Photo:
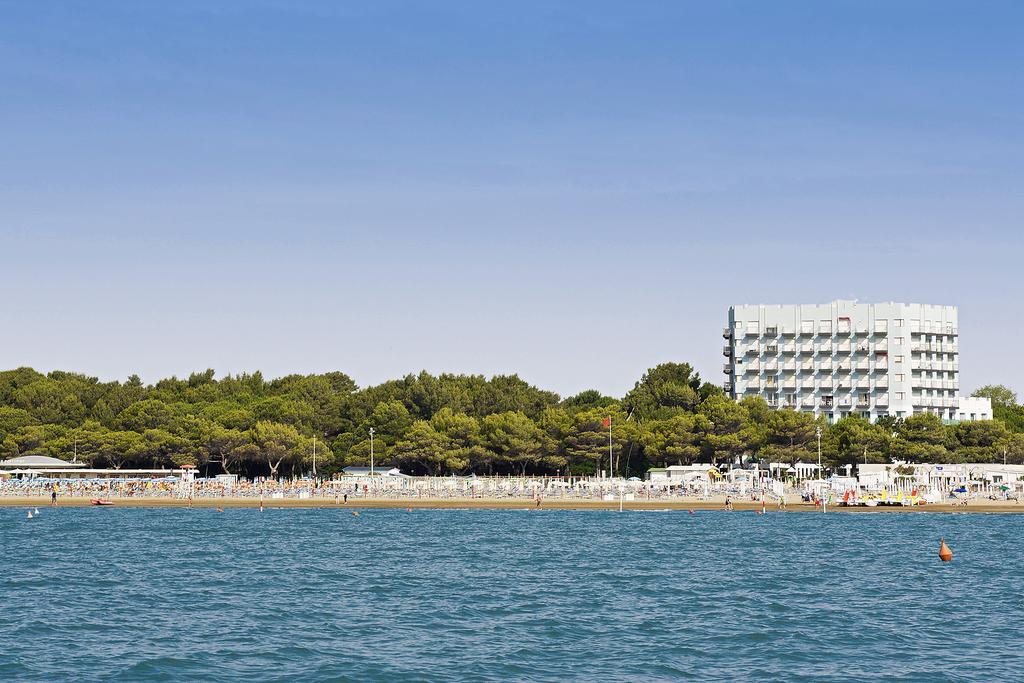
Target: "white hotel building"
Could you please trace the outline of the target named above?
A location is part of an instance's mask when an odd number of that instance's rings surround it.
[[[904,417],[931,411],[946,420],[991,419],[991,407],[986,399],[960,399],[958,319],[955,306],[891,303],[867,304],[841,300],[819,305],[736,305],[729,309],[729,325],[723,329],[727,394],[737,399],[760,394],[772,407],[787,407],[824,415],[832,422],[852,413],[873,420],[886,415]],[[961,410],[961,402],[971,403],[969,414]]]

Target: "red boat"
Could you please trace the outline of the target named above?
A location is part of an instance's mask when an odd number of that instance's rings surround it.
[[[92,505],[101,506],[110,506],[114,505],[114,502],[109,500],[103,499],[92,499],[91,502]]]

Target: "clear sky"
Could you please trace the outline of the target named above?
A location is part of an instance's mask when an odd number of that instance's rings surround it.
[[[519,2],[95,1],[0,3],[0,368],[74,369],[112,380],[137,372],[147,381],[213,366],[220,373],[259,369],[269,376],[340,369],[364,385],[414,372],[512,373],[565,395],[590,387],[621,396],[649,365],[688,360],[709,380],[722,382],[721,328],[732,303],[824,302],[837,298],[954,304],[960,306],[963,389],[1000,381],[1024,393],[1020,340],[1024,339],[1024,236],[1024,4],[1017,2],[728,2]]]

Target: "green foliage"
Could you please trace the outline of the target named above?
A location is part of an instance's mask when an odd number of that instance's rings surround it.
[[[970,395],[974,397],[986,397],[990,399],[993,407],[1009,407],[1017,405],[1017,394],[1004,385],[987,385],[978,389]]]
[[[733,402],[684,363],[665,363],[650,369],[621,400],[588,389],[563,400],[512,375],[492,376],[418,373],[360,390],[347,374],[291,375],[268,381],[258,372],[216,378],[213,369],[192,373],[185,379],[166,378],[148,387],[135,375],[122,382],[103,382],[80,374],[58,371],[43,374],[26,367],[0,373],[0,455],[41,454],[64,458],[110,467],[166,467],[188,463],[197,465],[204,474],[297,475],[311,471],[313,439],[317,442],[317,473],[332,473],[345,465],[370,464],[370,428],[374,428],[374,462],[381,467],[398,465],[415,474],[592,473],[609,468],[609,431],[603,420],[611,418],[611,454],[616,474],[641,475],[648,467],[699,462],[733,462],[741,458],[788,462],[817,460],[817,427],[822,427],[822,458],[829,465],[892,461],[1024,462],[1024,409],[1006,386],[988,386],[974,393],[992,398],[996,421],[945,425],[933,415],[880,419],[875,425],[853,416],[828,426],[804,412],[771,409],[760,397]]]

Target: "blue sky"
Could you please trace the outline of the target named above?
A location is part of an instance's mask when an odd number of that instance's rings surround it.
[[[1001,381],[1024,393],[1024,368],[1013,362],[1024,333],[1021,218],[1024,213],[1024,6],[1014,2],[366,2],[95,2],[0,2],[0,331],[0,366],[73,369],[113,379],[137,372],[147,381],[212,366],[222,373],[258,369],[269,375],[341,369],[363,386],[414,371],[511,373],[566,395],[591,387],[619,396],[658,361],[690,361],[708,378],[721,383],[720,328],[732,303],[822,302],[837,298],[949,303],[960,305],[963,388]]]

